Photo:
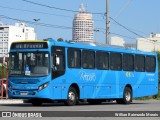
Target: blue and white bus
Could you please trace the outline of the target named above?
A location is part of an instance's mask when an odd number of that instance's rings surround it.
[[[91,104],[97,104],[105,101],[109,99],[116,100],[118,104],[128,104],[132,102],[132,98],[147,96],[152,96],[158,94],[158,61],[157,54],[153,52],[144,52],[140,51],[121,48],[109,47],[98,45],[91,43],[91,44],[67,42],[60,42],[50,39],[46,40],[21,41],[12,43],[10,50],[9,61],[9,82],[8,93],[10,98],[25,99],[29,99],[33,105],[40,105],[45,102],[52,101],[63,101],[67,105],[76,105],[80,101],[87,100]]]

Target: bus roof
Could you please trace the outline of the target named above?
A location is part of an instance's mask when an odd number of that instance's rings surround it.
[[[53,39],[47,39],[43,40],[19,40],[12,43],[12,44],[15,43],[21,43],[25,42],[23,43],[27,42],[25,43],[32,42],[48,42],[49,46],[54,46],[52,45],[61,46],[75,48],[85,49],[96,50],[109,51],[118,52],[129,53],[144,54],[156,55],[156,53],[154,52],[147,52],[134,49],[129,49],[124,47],[118,46],[113,46],[99,43],[93,42],[82,42],[66,41],[57,41]]]
[[[98,43],[92,42],[71,42],[73,41],[69,42],[71,41],[67,42],[56,42],[58,41],[54,42],[55,45],[60,46],[70,47],[77,48],[87,49],[94,50],[110,51],[117,52],[129,53],[144,54],[156,55],[158,53],[152,52],[148,52],[142,51],[135,49],[131,49],[119,46],[115,46]]]
[[[43,40],[17,40],[11,43],[17,43],[30,42],[46,42]]]

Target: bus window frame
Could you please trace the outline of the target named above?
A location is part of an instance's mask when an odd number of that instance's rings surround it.
[[[83,66],[81,66],[82,61],[81,57],[82,59],[82,56],[81,49],[77,48],[68,48],[67,51],[67,62],[68,68],[75,68],[79,69]],[[70,53],[70,49],[72,52],[72,50],[80,52],[79,53],[79,62],[76,63],[80,63],[79,64],[75,66],[75,65],[72,66],[70,62],[69,64],[70,60],[70,56],[71,58]]]
[[[52,79],[54,79],[61,76],[65,74],[66,70],[66,56],[65,51],[66,47],[60,46],[54,46],[50,47],[52,48],[51,52],[52,50],[51,56],[52,54]],[[63,61],[62,62],[63,66],[63,69],[61,69],[57,68],[56,61],[56,56],[59,56],[57,55],[62,55],[63,59],[62,57]],[[60,63],[59,66],[61,63],[60,61]]]
[[[96,67],[95,63],[96,59],[95,56],[96,58],[95,51],[96,50],[89,50],[91,49],[86,50],[88,49],[83,49],[81,52],[81,65],[83,69],[95,69]],[[91,58],[87,56],[91,55],[92,52],[93,54],[93,56],[91,56],[95,59],[90,60]],[[89,55],[86,55],[88,59],[87,60],[86,62],[86,57],[84,57],[84,52]],[[93,65],[92,63],[93,66],[89,66],[92,64],[88,64],[92,62],[93,62]],[[84,61],[85,59],[85,63]]]
[[[135,54],[135,61],[134,60],[135,64],[134,62],[135,70],[137,72],[146,72],[145,65],[145,55],[143,54],[144,55],[140,54]],[[145,68],[142,68],[142,63],[141,61],[141,64],[140,64],[138,63],[140,65],[141,65],[139,69],[139,66],[137,66],[137,62],[137,58],[136,57],[143,57],[144,58],[143,67]],[[138,59],[138,61],[139,61],[139,60]]]
[[[98,51],[100,50],[96,51],[96,56],[95,54],[96,60],[95,58],[96,62],[95,60],[96,69],[99,70],[109,70],[110,66],[109,68],[109,60],[110,56],[109,52],[105,51]],[[107,63],[107,67],[104,67],[102,64],[102,67],[98,67],[99,63],[98,64],[99,59],[98,61],[98,56],[100,56],[100,54],[108,55],[107,58],[108,56],[108,61],[104,64],[106,65]],[[104,57],[103,60],[105,59]],[[104,60],[103,62],[105,62]]]
[[[145,60],[145,71],[148,72],[155,72],[156,70],[156,57],[152,55],[146,55]],[[154,70],[151,70],[150,67],[151,63],[152,64],[150,60],[149,59],[150,62],[148,63],[150,63],[148,67],[146,61],[147,63],[147,57],[149,57],[152,58],[150,57],[154,58]],[[149,70],[147,69],[149,66]],[[152,65],[152,67],[153,67],[153,66]]]
[[[110,52],[109,59],[109,66],[110,70],[115,71],[122,71],[123,70],[122,65],[122,61],[123,63],[122,58],[122,53],[118,52]],[[113,62],[110,62],[113,60],[110,60],[114,58],[111,58],[112,53],[113,54],[119,54],[120,56],[120,58],[121,62],[120,60],[121,64],[118,69],[117,65],[114,64],[116,63],[113,64]],[[112,65],[115,65],[115,66],[113,66],[113,69],[112,66]],[[117,59],[116,58],[116,60],[117,60]],[[116,66],[116,69],[115,67]]]
[[[134,71],[135,70],[135,57],[134,54],[130,54],[130,53],[123,53],[123,55],[122,55],[122,69],[123,69],[123,71]],[[128,68],[127,69],[126,68],[124,69],[124,67],[126,67],[126,66],[124,66],[124,56],[129,55],[129,56],[132,56],[133,59],[132,59],[133,61],[132,61],[132,69]],[[127,66],[128,67],[128,66]]]

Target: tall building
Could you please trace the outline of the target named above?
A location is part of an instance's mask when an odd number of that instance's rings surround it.
[[[93,26],[94,22],[92,16],[92,14],[87,13],[85,9],[83,3],[80,7],[80,9],[79,13],[75,14],[73,22],[73,29],[72,36],[72,40],[78,42],[93,42],[94,38],[94,28]]]
[[[30,27],[27,27],[25,23],[15,23],[15,25],[8,25],[1,23],[0,24],[0,58],[4,57],[8,57],[9,56],[8,54],[10,47],[10,46],[13,41],[20,40],[34,40],[35,38],[35,33],[34,28]]]

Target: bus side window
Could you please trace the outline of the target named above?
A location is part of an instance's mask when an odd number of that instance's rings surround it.
[[[156,62],[156,58],[153,56],[146,56],[145,67],[147,72],[155,72]]]
[[[82,53],[82,67],[86,69],[94,69],[95,67],[95,52],[93,51],[87,50],[83,50]]]
[[[101,51],[97,51],[96,54],[96,68],[99,69],[104,70],[105,69],[109,69],[109,54],[106,52]]]
[[[122,57],[121,53],[110,53],[110,69],[113,70],[120,70],[118,71],[122,70]]]
[[[131,54],[123,54],[123,70],[126,71],[133,71],[134,69],[134,56]]]
[[[135,55],[135,71],[140,72],[144,72],[145,70],[145,57],[142,55]]]
[[[68,48],[68,67],[71,68],[80,68],[81,66],[81,51],[78,49],[72,48]]]

